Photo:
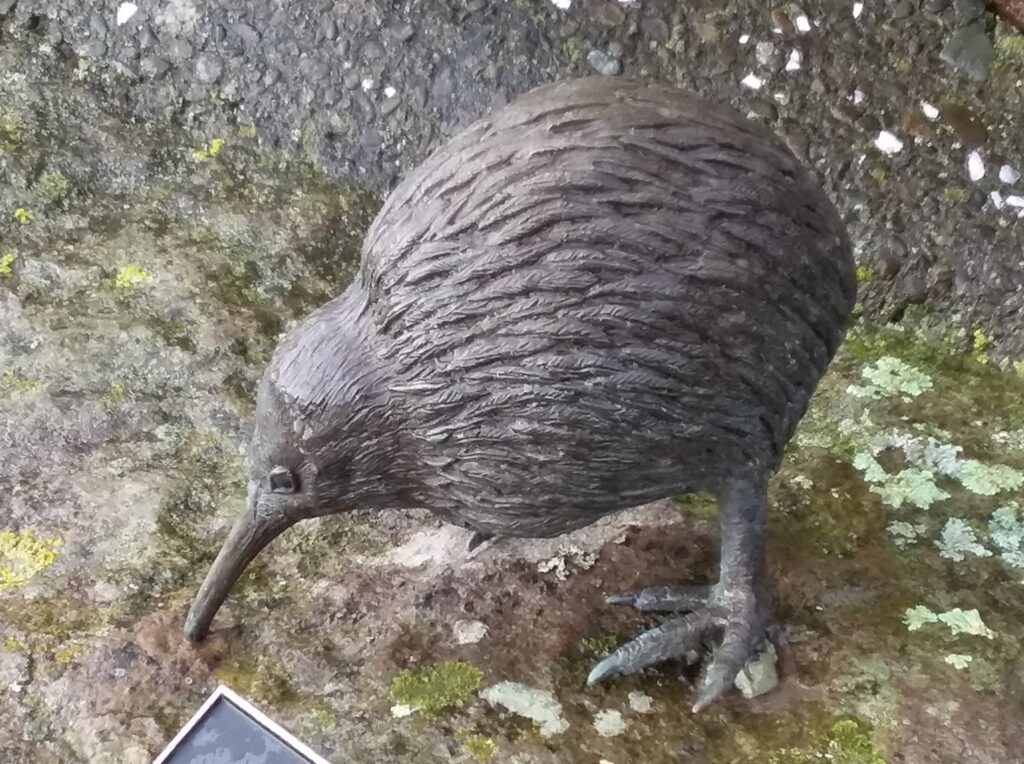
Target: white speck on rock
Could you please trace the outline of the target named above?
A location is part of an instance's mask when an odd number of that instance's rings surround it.
[[[922,101],[921,104],[921,109],[924,116],[930,120],[934,120],[938,118],[940,111],[935,106],[928,102]]]
[[[413,713],[415,709],[408,705],[404,704],[399,704],[392,706],[391,711],[393,718],[401,718],[409,716]]]
[[[976,182],[980,181],[986,174],[986,169],[983,159],[978,151],[972,151],[968,156],[967,165],[969,177],[971,181]]]
[[[811,25],[807,16],[803,15],[798,15],[795,20],[795,25],[798,31],[803,34],[811,31]]]
[[[1012,207],[1019,208],[1024,208],[1024,196],[1016,195],[1008,195],[1005,200],[1006,204]]]
[[[628,701],[631,709],[639,713],[649,713],[652,709],[654,699],[650,696],[638,691],[631,691],[628,696]]]
[[[397,94],[397,90],[393,87],[389,85],[385,87],[383,92],[386,98],[392,98]]]
[[[758,90],[762,87],[764,80],[752,73],[750,73],[741,80],[741,84],[753,90]]]
[[[601,710],[594,716],[593,727],[602,737],[612,737],[620,735],[626,730],[626,723],[621,713],[616,710]]]
[[[374,82],[372,78],[368,77],[362,80],[361,85],[363,91],[367,91],[371,90],[374,86]]]
[[[745,33],[739,37],[739,44],[744,45],[748,43],[750,39],[750,35]]]
[[[486,688],[480,694],[482,698],[493,706],[502,706],[513,713],[531,720],[537,723],[542,737],[548,737],[565,732],[569,726],[563,715],[563,709],[555,695],[549,691],[535,688],[517,682],[505,681]]]
[[[802,54],[800,50],[794,48],[791,52],[785,67],[785,71],[795,71],[801,69]]]
[[[1021,172],[1012,166],[1006,165],[1001,165],[999,172],[999,179],[1002,183],[1009,184],[1015,184],[1021,179]]]
[[[119,5],[116,14],[116,24],[120,26],[126,23],[134,16],[138,9],[136,4],[129,2],[124,2]]]
[[[865,96],[864,92],[856,88],[852,96],[852,100],[855,105],[859,105],[861,103],[865,100]]]
[[[903,147],[903,142],[897,137],[889,131],[881,130],[874,142],[876,147],[885,154],[890,155],[900,152]]]
[[[1004,200],[1000,192],[994,189],[989,196],[993,206],[998,210],[1003,208],[1004,204]]]
[[[864,6],[864,2],[853,2],[852,15],[854,19],[859,18],[863,11]]]
[[[459,620],[453,626],[453,634],[457,643],[461,645],[470,644],[474,644],[482,640],[488,632],[488,627],[483,622],[479,621]]]
[[[552,4],[556,7],[562,10],[566,10],[570,8],[572,0],[551,0]]]

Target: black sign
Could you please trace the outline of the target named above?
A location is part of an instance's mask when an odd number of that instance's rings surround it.
[[[159,756],[154,760],[154,764],[329,764],[284,729],[226,687],[220,686]]]

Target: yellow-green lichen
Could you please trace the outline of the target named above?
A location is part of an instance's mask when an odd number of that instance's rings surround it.
[[[67,195],[69,188],[69,183],[65,175],[58,170],[42,172],[35,184],[35,188],[40,195],[46,200],[50,202],[54,202],[58,201]]]
[[[874,278],[875,273],[872,268],[864,266],[857,267],[856,276],[859,283],[866,283],[870,281]]]
[[[34,218],[34,214],[28,209],[19,207],[14,211],[13,216],[16,221],[22,224],[25,224],[29,222]]]
[[[8,252],[0,255],[0,278],[8,278],[12,275],[13,265],[17,257],[14,253]]]
[[[7,151],[12,152],[16,150],[20,147],[24,131],[22,124],[10,113],[0,109],[0,147]]]
[[[56,538],[39,538],[30,530],[19,532],[4,529],[0,534],[0,591],[11,589],[24,584],[41,571],[52,565],[57,560],[57,551],[61,542]]]
[[[221,138],[214,138],[204,148],[193,151],[192,156],[195,161],[200,162],[204,162],[213,157],[218,155],[225,145],[226,141]]]
[[[475,758],[481,764],[487,764],[497,751],[498,747],[493,738],[478,734],[471,734],[463,739],[463,748],[467,753]]]
[[[995,49],[996,53],[995,62],[996,69],[1006,66],[1024,66],[1024,37],[1009,25],[999,21],[996,27],[995,42]]]
[[[841,719],[833,724],[820,738],[809,746],[781,751],[768,758],[769,764],[818,764],[824,761],[834,764],[888,764],[873,741],[868,727],[855,719]]]
[[[26,375],[14,369],[7,369],[0,378],[0,393],[5,393],[13,395],[17,394],[33,392],[42,388],[43,384],[41,380]]]
[[[389,695],[395,702],[423,712],[429,715],[435,715],[447,710],[459,708],[477,691],[483,679],[483,674],[477,667],[467,661],[447,661],[403,671],[392,680]]]
[[[119,269],[114,280],[114,287],[125,290],[130,289],[151,279],[152,275],[146,270],[135,264],[129,264]]]
[[[966,188],[954,186],[950,186],[943,189],[942,194],[942,199],[948,203],[954,204],[963,202],[966,197]]]
[[[103,400],[106,405],[110,407],[114,407],[118,405],[124,400],[128,393],[128,389],[124,382],[117,380],[111,384],[103,396]]]

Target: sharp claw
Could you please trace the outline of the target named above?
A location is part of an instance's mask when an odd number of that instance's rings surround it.
[[[642,634],[635,639],[619,648],[596,665],[589,674],[587,681],[588,686],[616,674],[631,673],[665,660],[682,656],[698,647],[705,631],[709,625],[709,616],[704,612],[696,612],[667,622]]]

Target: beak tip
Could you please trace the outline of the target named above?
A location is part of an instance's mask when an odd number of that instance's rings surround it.
[[[183,634],[186,640],[191,643],[197,643],[203,640],[205,633],[195,621],[193,614],[191,612],[186,619],[183,629]]]

